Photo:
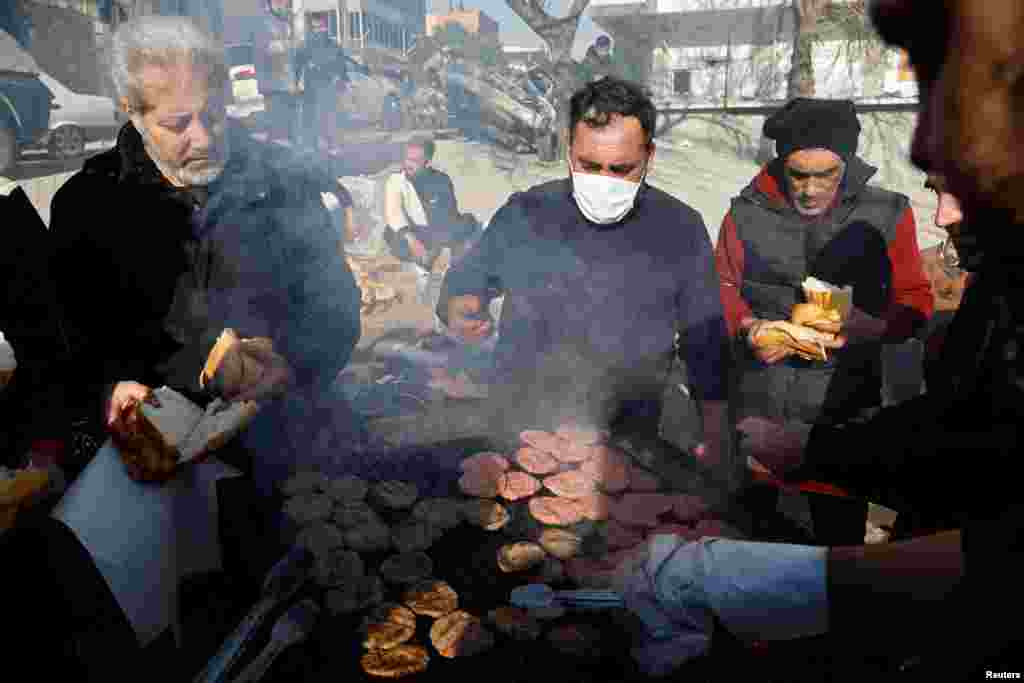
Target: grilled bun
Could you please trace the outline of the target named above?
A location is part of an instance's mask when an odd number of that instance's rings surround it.
[[[816,303],[800,303],[793,306],[791,314],[791,321],[793,324],[814,327],[815,324],[822,323],[841,323],[841,317],[840,311],[836,309],[828,309]]]

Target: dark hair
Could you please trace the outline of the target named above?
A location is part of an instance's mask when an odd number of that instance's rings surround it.
[[[423,137],[419,138],[414,138],[408,141],[405,146],[406,150],[411,147],[419,147],[424,150],[425,159],[428,161],[432,160],[435,150],[435,144],[432,138]]]
[[[647,145],[653,140],[657,113],[653,103],[640,86],[632,82],[609,76],[588,84],[574,94],[570,101],[570,141],[574,135],[576,126],[581,121],[594,128],[600,128],[608,125],[613,115],[617,114],[626,117],[636,117],[640,122],[646,136]]]

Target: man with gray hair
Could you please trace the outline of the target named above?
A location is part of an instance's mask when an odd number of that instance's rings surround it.
[[[89,364],[82,366],[92,388],[105,387],[107,425],[116,433],[123,431],[125,410],[148,396],[150,388],[165,384],[205,403],[198,378],[209,350],[224,329],[231,326],[244,336],[270,338],[281,362],[272,362],[260,380],[230,399],[269,401],[279,413],[283,390],[313,399],[321,396],[347,361],[359,334],[359,292],[339,248],[339,238],[320,195],[336,185],[324,174],[299,166],[288,152],[257,143],[227,121],[224,102],[228,80],[222,47],[187,18],[147,16],[122,25],[111,39],[111,67],[120,106],[131,118],[119,133],[115,148],[90,159],[55,195],[51,212],[59,296]],[[98,225],[74,219],[86,207],[105,207],[109,215]],[[264,472],[260,457],[253,464],[264,488],[285,471]]]
[[[335,378],[347,362],[360,334],[359,291],[343,256],[340,237],[320,196],[337,188],[327,175],[299,165],[289,151],[254,141],[225,117],[227,74],[222,46],[186,18],[145,16],[121,25],[112,38],[110,59],[120,107],[131,119],[120,131],[114,148],[91,158],[54,196],[51,212],[56,286],[77,354],[79,402],[92,404],[116,440],[132,436],[134,407],[151,399],[152,389],[165,385],[204,406],[214,397],[198,380],[206,358],[223,330],[231,327],[242,337],[270,339],[273,352],[266,353],[264,372],[223,399],[259,402],[260,414],[235,442],[217,452],[220,458],[250,473],[265,501],[301,457],[313,458],[313,437],[336,425],[348,430],[352,417],[330,391]],[[147,471],[145,463],[126,459],[129,476],[149,481],[175,474]],[[222,514],[250,514],[245,505],[222,506]]]

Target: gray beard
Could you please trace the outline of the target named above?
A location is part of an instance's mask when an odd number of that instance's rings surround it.
[[[202,162],[180,165],[165,161],[159,155],[157,148],[152,143],[151,137],[142,122],[133,120],[133,124],[140,134],[147,154],[164,177],[173,183],[188,187],[197,186],[207,186],[219,178],[225,169],[228,152],[227,140],[226,136],[222,137],[215,150],[211,150],[218,154],[220,158],[211,158]]]

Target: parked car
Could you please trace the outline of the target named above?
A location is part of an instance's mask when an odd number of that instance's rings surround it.
[[[120,123],[114,99],[110,97],[83,94],[73,91],[45,72],[41,72],[38,77],[54,95],[54,107],[50,119],[48,133],[38,142],[47,148],[51,156],[56,159],[70,159],[83,155],[88,142],[110,138],[115,135]]]
[[[36,141],[47,132],[50,119],[50,109],[53,95],[37,76],[39,69],[34,59],[20,47],[16,40],[5,31],[0,31],[0,175],[8,171],[16,164],[22,148]]]
[[[0,77],[0,176],[16,165],[22,149],[36,143],[47,134],[51,113],[52,94],[36,75],[8,73]]]

